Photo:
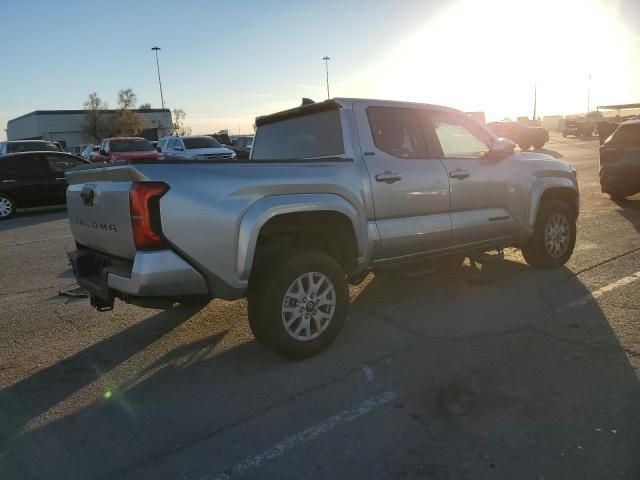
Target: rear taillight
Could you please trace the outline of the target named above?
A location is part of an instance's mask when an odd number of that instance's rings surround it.
[[[129,192],[130,204],[131,221],[135,245],[137,249],[155,249],[164,247],[165,245],[162,235],[159,206],[159,201],[161,196],[168,191],[169,187],[166,183],[160,182],[134,182]]]

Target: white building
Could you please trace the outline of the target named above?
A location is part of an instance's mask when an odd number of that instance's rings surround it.
[[[67,150],[75,146],[96,143],[96,139],[84,132],[83,128],[86,118],[84,110],[38,110],[7,121],[7,140],[44,139],[60,142]],[[170,109],[137,109],[133,110],[145,120],[145,128],[140,135],[152,141],[170,134],[172,122]],[[115,116],[118,110],[108,110],[106,114]]]

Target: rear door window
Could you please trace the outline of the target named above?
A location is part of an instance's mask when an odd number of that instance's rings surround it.
[[[22,175],[30,175],[47,174],[43,164],[39,160],[36,154],[33,155],[22,155],[0,158],[0,169],[6,174],[19,176]]]
[[[331,110],[293,118],[287,119],[264,125],[259,127],[255,139],[252,152],[252,160],[300,160],[336,156],[344,154],[344,144],[339,110]]]
[[[45,156],[45,157],[50,169],[54,173],[63,173],[67,170],[78,166],[83,163],[71,157],[68,157],[64,155],[55,155],[49,154]]]
[[[426,158],[430,157],[419,120],[416,111],[410,108],[384,107],[370,107],[366,110],[373,139],[377,148],[389,154],[399,158]]]

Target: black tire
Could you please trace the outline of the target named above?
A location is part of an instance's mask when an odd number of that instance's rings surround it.
[[[281,257],[278,263],[264,262],[261,269],[253,275],[249,289],[249,307],[250,327],[259,342],[273,347],[277,353],[287,358],[302,359],[316,355],[326,349],[334,340],[342,328],[347,314],[349,301],[346,275],[336,260],[326,253],[314,250],[302,249]],[[332,315],[321,332],[313,319],[298,314],[297,306],[308,310],[311,300],[306,304],[298,303],[288,307],[296,310],[290,318],[296,318],[291,325],[292,329],[308,324],[307,333],[316,337],[305,340],[298,339],[286,330],[283,310],[286,294],[299,277],[312,272],[323,276],[333,288],[335,305],[332,310]],[[331,311],[331,306],[325,308],[325,314]]]
[[[519,144],[520,147],[522,151],[526,151],[530,149],[531,146],[532,145],[524,143],[526,144]]]
[[[4,220],[10,218],[15,214],[16,208],[16,204],[14,199],[10,196],[4,193],[0,193],[0,220]]]
[[[526,261],[530,266],[538,268],[556,268],[566,263],[571,256],[575,245],[576,237],[577,233],[575,216],[570,207],[564,202],[557,200],[546,200],[540,207],[533,234],[527,243],[522,246],[522,252]],[[549,222],[557,216],[564,217],[568,225],[568,238],[566,244],[563,244],[562,249],[554,254],[550,252],[545,241],[545,236]]]

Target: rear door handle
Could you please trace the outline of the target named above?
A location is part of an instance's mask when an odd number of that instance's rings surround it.
[[[449,177],[452,178],[456,178],[461,180],[466,178],[470,176],[470,174],[467,170],[461,169],[456,169],[456,170],[449,172]]]
[[[66,177],[56,177],[56,179],[54,180],[59,181],[66,181]]]
[[[6,183],[14,183],[17,181],[12,179],[6,179],[8,180],[4,180],[1,182]]]
[[[377,174],[375,177],[376,181],[390,184],[394,183],[394,182],[402,180],[402,176],[398,173],[394,173],[389,171],[386,171],[381,174]]]

